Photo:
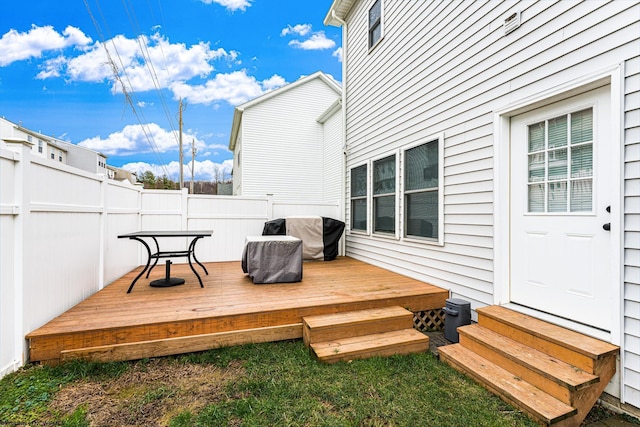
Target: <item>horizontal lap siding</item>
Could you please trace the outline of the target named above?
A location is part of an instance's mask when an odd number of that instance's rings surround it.
[[[242,159],[242,195],[263,196],[270,192],[277,200],[300,201],[323,201],[322,189],[323,185],[322,169],[323,163],[323,126],[316,121],[340,95],[319,79],[314,79],[246,109],[243,114]]]
[[[625,142],[624,158],[625,164],[624,202],[624,222],[625,232],[624,269],[623,273],[624,285],[624,321],[623,325],[624,339],[624,397],[626,402],[640,408],[640,56],[626,61],[625,72],[624,126]]]
[[[531,96],[601,68],[621,63],[638,44],[638,4],[630,2],[421,2],[384,0],[384,37],[370,53],[367,47],[367,13],[372,1],[359,1],[347,17],[347,169],[411,144],[427,141],[428,137],[444,133],[444,247],[352,233],[347,238],[347,254],[449,289],[455,295],[470,299],[473,306],[493,303],[493,193],[494,143],[493,112],[516,100]],[[522,26],[504,37],[503,19],[515,10],[521,10]],[[396,213],[402,218],[402,200]],[[637,188],[637,183],[628,183],[628,188]],[[347,222],[350,217],[347,203]]]

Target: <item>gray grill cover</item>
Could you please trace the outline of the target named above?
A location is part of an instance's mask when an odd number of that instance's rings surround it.
[[[255,284],[297,282],[302,280],[302,240],[289,236],[247,236],[242,258],[242,270],[249,275]]]

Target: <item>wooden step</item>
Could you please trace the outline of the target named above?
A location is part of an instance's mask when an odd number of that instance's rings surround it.
[[[491,361],[515,375],[569,405],[573,405],[576,392],[598,382],[600,377],[581,370],[558,359],[483,327],[477,324],[457,328],[460,335],[460,344],[464,347]]]
[[[333,363],[341,361],[346,361],[377,356],[388,356],[398,354],[408,354],[428,351],[429,345],[429,337],[413,329],[406,329],[394,331],[346,338],[333,341],[313,343],[309,346],[319,361],[327,363]]]
[[[387,332],[404,329],[409,329],[413,327],[413,313],[399,306],[353,311],[324,315],[311,316],[303,318],[303,342],[308,346],[312,343],[338,340],[351,337]]]
[[[610,358],[610,356],[617,354],[620,349],[616,346],[599,340],[508,309],[500,306],[489,306],[476,309],[478,316],[478,323],[485,327],[526,345],[536,349],[593,374],[598,375],[602,368],[599,361]]]
[[[569,419],[577,414],[577,410],[541,390],[504,369],[480,356],[459,344],[439,347],[440,358],[455,369],[468,375],[507,402],[531,415],[538,421],[548,425],[557,425],[565,420]]]

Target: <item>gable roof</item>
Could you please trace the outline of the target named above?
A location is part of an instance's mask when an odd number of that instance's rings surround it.
[[[354,4],[356,3],[356,0],[334,0],[324,20],[324,25],[337,26],[337,27],[342,26],[344,20]]]
[[[294,82],[277,89],[269,92],[235,107],[234,112],[230,137],[229,145],[228,147],[230,151],[233,151],[235,147],[237,137],[242,119],[242,115],[245,110],[268,100],[315,79],[319,79],[325,83],[330,88],[334,90],[336,94],[341,95],[341,88],[340,84],[326,74],[321,71],[319,71],[301,78]]]

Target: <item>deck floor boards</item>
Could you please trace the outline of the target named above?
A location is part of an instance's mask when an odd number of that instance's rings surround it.
[[[148,282],[164,277],[164,266],[157,266],[148,279],[141,278],[129,295],[125,291],[142,267],[137,268],[36,330],[27,335],[31,348],[31,361],[60,359],[60,352],[80,348],[256,328],[300,323],[303,316],[333,313],[342,311],[400,305],[415,311],[429,310],[443,307],[448,294],[447,290],[346,257],[340,257],[333,262],[305,262],[303,266],[303,281],[296,283],[256,285],[241,270],[240,262],[205,263],[210,275],[202,275],[204,288],[200,288],[197,280],[186,264],[172,264],[172,276],[186,278],[186,284],[169,288],[151,288]]]

